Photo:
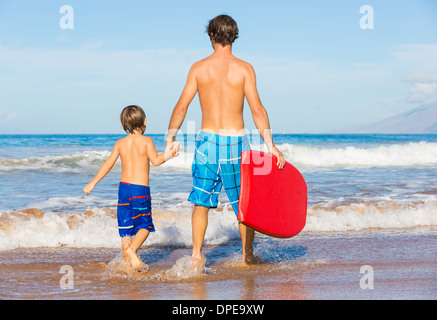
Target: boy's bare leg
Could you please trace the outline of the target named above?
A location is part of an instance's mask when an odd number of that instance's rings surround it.
[[[139,268],[141,265],[141,261],[136,254],[137,251],[141,246],[147,238],[149,234],[149,231],[145,229],[140,229],[136,234],[130,246],[129,247],[126,251],[127,255],[129,256],[130,260],[131,263],[134,268]]]
[[[202,252],[202,248],[204,240],[205,233],[207,228],[208,220],[208,214],[209,208],[201,206],[195,205],[192,216],[192,231],[193,249],[192,258],[192,262],[200,265],[205,258]]]
[[[128,236],[125,236],[121,238],[122,248],[123,252],[123,256],[126,262],[129,262],[130,260],[130,258],[128,254],[127,255],[127,251],[130,247],[132,243],[132,237]]]
[[[243,255],[243,263],[246,264],[252,264],[256,261],[254,261],[253,252],[253,248],[254,230],[240,222],[239,225],[239,231],[241,236]]]
[[[149,231],[145,229],[140,229],[134,237],[131,247],[132,250],[136,253],[139,248],[140,248],[147,238],[149,234]]]

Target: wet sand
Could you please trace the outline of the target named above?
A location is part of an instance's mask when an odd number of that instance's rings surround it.
[[[255,254],[262,259],[262,263],[250,266],[241,266],[240,240],[231,240],[224,244],[205,247],[204,252],[207,259],[204,273],[198,276],[190,276],[174,267],[192,253],[188,247],[143,246],[138,252],[142,260],[151,269],[146,273],[136,273],[122,268],[120,249],[96,248],[24,248],[0,251],[0,299],[33,299],[56,300],[68,299],[165,300],[241,300],[342,299],[437,299],[437,228],[413,228],[415,229],[316,234],[304,232],[291,239],[275,239],[257,234],[255,241]],[[372,284],[374,288],[362,288]]]

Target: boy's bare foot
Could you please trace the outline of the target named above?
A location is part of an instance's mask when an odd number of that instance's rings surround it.
[[[149,270],[149,266],[142,262],[141,262],[140,266],[136,268],[134,268],[134,271],[138,273],[147,273]]]
[[[130,262],[130,257],[127,252],[127,249],[129,249],[132,243],[132,238],[127,236],[122,238],[122,248],[124,260],[127,262]]]
[[[126,253],[129,258],[131,264],[134,269],[138,269],[141,268],[142,264],[141,260],[140,260],[131,248],[127,248],[129,249],[126,249]]]

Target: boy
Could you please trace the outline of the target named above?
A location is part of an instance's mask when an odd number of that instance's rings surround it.
[[[88,196],[98,182],[106,176],[120,156],[122,167],[121,181],[119,185],[117,216],[119,232],[122,242],[123,255],[126,262],[130,262],[133,268],[137,269],[141,267],[141,262],[135,253],[147,238],[150,232],[155,232],[151,214],[151,202],[149,182],[149,160],[154,166],[158,166],[166,161],[178,155],[178,150],[182,148],[179,142],[175,142],[167,146],[164,153],[158,154],[151,138],[143,136],[146,126],[146,117],[142,107],[131,105],[124,108],[121,113],[120,118],[123,128],[128,134],[125,138],[118,140],[115,144],[111,154],[91,182],[86,185],[83,190]]]

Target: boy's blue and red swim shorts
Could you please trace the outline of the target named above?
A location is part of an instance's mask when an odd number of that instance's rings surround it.
[[[155,230],[152,219],[150,188],[149,186],[136,185],[124,182],[120,182],[118,195],[117,216],[119,233],[121,237],[129,236],[133,236],[141,229],[145,229],[150,232],[154,232]]]

